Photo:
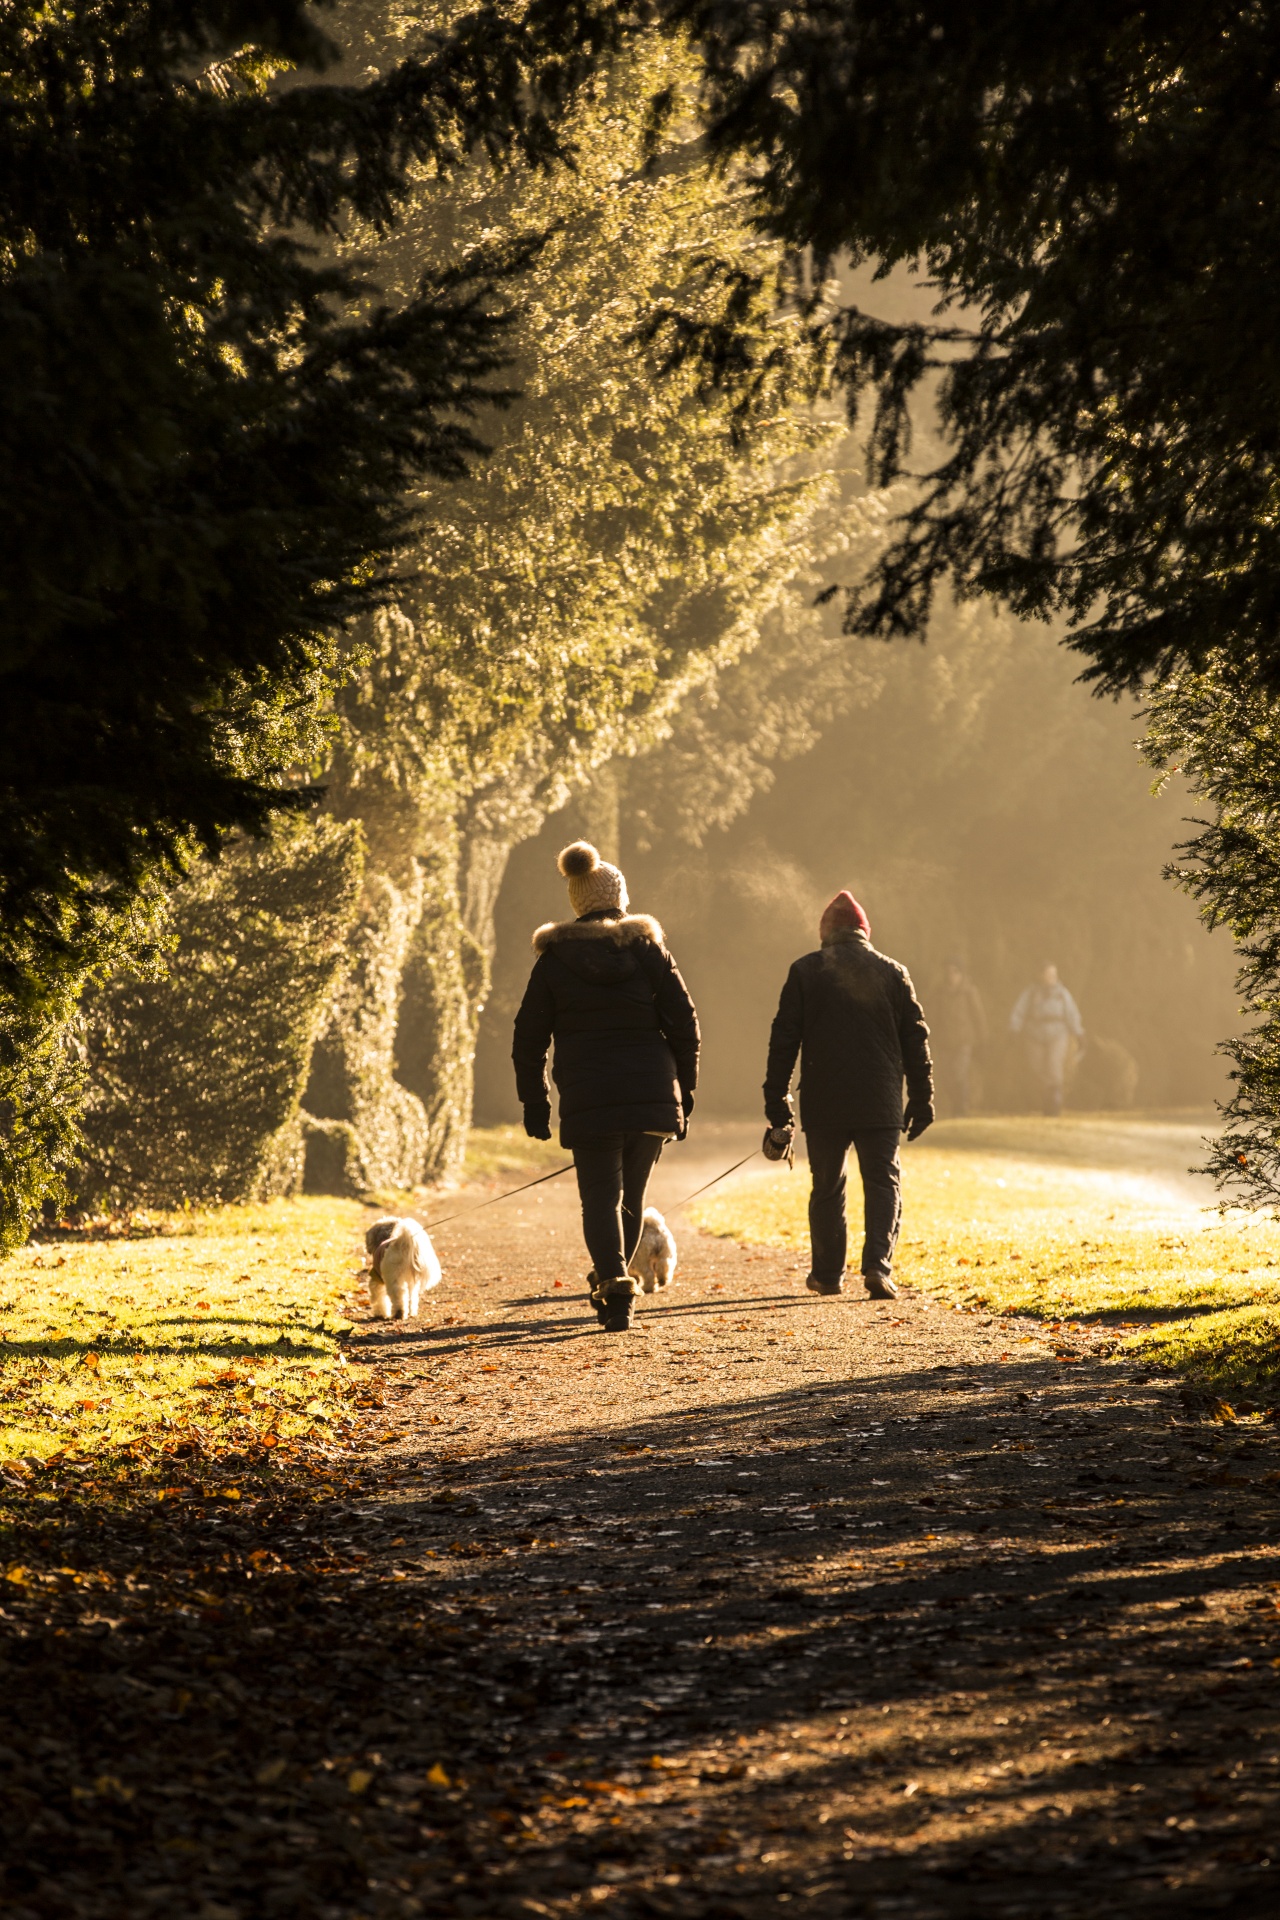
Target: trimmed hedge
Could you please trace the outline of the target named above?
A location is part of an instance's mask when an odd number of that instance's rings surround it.
[[[171,947],[168,970],[158,978],[117,977],[91,996],[85,1009],[88,1091],[83,1122],[86,1147],[76,1186],[79,1204],[122,1208],[239,1201],[302,1188],[305,1148],[300,1098],[308,1076],[316,1030],[342,966],[360,895],[364,846],[358,825],[323,818],[283,826],[266,842],[239,842],[216,862],[205,862],[175,893],[166,924]]]

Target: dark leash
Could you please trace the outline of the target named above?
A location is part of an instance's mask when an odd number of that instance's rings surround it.
[[[726,1169],[682,1200],[674,1204],[668,1211],[676,1211],[686,1206],[701,1195],[755,1158],[761,1150],[757,1148],[732,1166]]]
[[[421,1223],[426,1231],[451,1222],[483,1208],[510,1199],[573,1170],[574,1163],[570,1162],[517,1188],[495,1195],[436,1219]],[[754,1159],[762,1150],[757,1148],[667,1210],[673,1212],[681,1209]]]
[[[465,1216],[473,1212],[516,1196],[548,1181],[555,1179],[572,1170],[574,1163],[570,1162],[560,1168],[536,1178],[515,1189],[492,1196],[434,1220],[421,1223],[426,1231]]]

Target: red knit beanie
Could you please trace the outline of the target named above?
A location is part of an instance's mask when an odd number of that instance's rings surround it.
[[[841,890],[830,902],[824,910],[820,922],[820,938],[824,943],[840,932],[859,932],[869,937],[870,924],[862,907],[848,890]]]

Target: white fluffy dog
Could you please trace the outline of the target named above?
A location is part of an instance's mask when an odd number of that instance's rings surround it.
[[[371,1261],[368,1285],[370,1306],[374,1315],[388,1319],[416,1318],[422,1292],[438,1285],[442,1277],[440,1263],[429,1236],[419,1223],[409,1218],[385,1217],[374,1222],[366,1231],[365,1242]]]
[[[647,1294],[666,1288],[674,1278],[677,1262],[676,1242],[661,1213],[653,1207],[645,1209],[640,1240],[629,1270],[639,1281],[643,1291]]]

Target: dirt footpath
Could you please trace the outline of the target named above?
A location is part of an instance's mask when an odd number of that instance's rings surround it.
[[[895,1303],[806,1295],[801,1265],[682,1231],[676,1287],[644,1305],[631,1335],[602,1335],[586,1304],[571,1178],[437,1232],[447,1279],[410,1330],[359,1327],[351,1360],[369,1371],[370,1431],[400,1483],[347,1511],[336,1552],[357,1545],[403,1584],[404,1602],[451,1629],[430,1666],[381,1689],[391,1715],[377,1761],[389,1781],[382,1910],[406,1914],[767,1915],[788,1903],[827,1916],[1276,1914],[1280,1909],[1280,1526],[1280,1443],[1247,1445],[1185,1404],[1176,1386],[1094,1358],[1057,1360],[1036,1325],[956,1313],[909,1293]],[[466,1718],[465,1751],[445,1753],[426,1730],[444,1698]]]

